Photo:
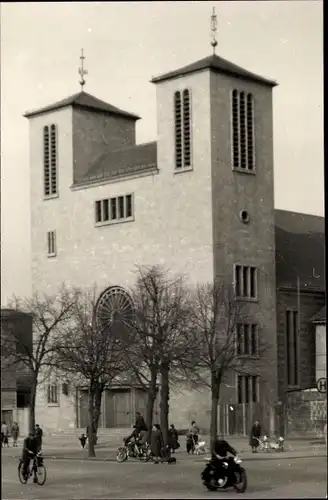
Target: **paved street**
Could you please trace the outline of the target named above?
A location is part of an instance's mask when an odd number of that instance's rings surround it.
[[[188,456],[182,452],[177,454],[178,463],[174,465],[154,465],[131,461],[123,464],[118,464],[114,461],[115,453],[111,451],[107,460],[87,460],[71,456],[71,459],[53,459],[49,457],[46,461],[48,476],[46,484],[42,486],[32,484],[20,485],[17,474],[18,453],[12,449],[3,451],[2,468],[2,498],[16,500],[48,499],[53,500],[61,499],[140,498],[235,498],[239,497],[232,491],[213,493],[205,491],[200,479],[200,474],[204,466],[204,458]],[[248,489],[243,498],[275,498],[279,497],[308,498],[324,498],[326,494],[327,474],[326,476],[327,460],[322,451],[309,456],[289,457],[288,453],[279,455],[245,457],[244,464],[248,474]]]

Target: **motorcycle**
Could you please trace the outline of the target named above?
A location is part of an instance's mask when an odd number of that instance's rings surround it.
[[[134,458],[143,461],[148,462],[151,458],[151,453],[150,446],[147,444],[142,447],[139,447],[137,441],[127,443],[124,441],[124,446],[119,448],[117,452],[116,458],[117,462],[121,463],[126,461],[130,458]]]
[[[245,469],[241,465],[242,462],[240,458],[236,457],[222,459],[222,466],[220,472],[217,468],[216,461],[212,458],[209,460],[201,476],[203,483],[208,490],[213,491],[221,489],[225,489],[232,487],[239,493],[245,493],[247,486],[247,477]]]

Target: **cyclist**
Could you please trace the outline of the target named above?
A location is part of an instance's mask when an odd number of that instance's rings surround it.
[[[28,472],[28,468],[30,464],[30,460],[35,458],[38,451],[38,447],[39,445],[38,441],[35,437],[35,434],[32,430],[24,441],[22,454],[23,468],[22,473],[25,478]],[[34,475],[33,482],[36,483],[37,481],[36,470],[34,470]]]

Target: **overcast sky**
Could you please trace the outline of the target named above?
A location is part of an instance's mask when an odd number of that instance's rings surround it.
[[[210,15],[214,4],[218,15],[218,54],[249,70],[278,81],[279,85],[274,91],[275,208],[323,215],[323,18],[321,1],[306,1],[197,2],[55,3],[6,3],[1,5],[1,248],[1,291],[2,305],[10,294],[27,295],[30,291],[30,251],[28,131],[28,121],[21,115],[27,110],[47,105],[79,91],[78,76],[80,49],[84,48],[88,72],[86,90],[97,97],[141,116],[137,126],[137,142],[156,140],[156,113],[155,88],[149,81],[152,76],[186,65],[210,54]]]

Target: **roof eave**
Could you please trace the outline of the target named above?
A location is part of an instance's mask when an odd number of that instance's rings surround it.
[[[212,71],[216,73],[226,74],[244,80],[248,80],[257,82],[267,86],[274,87],[280,85],[276,81],[270,80],[260,77],[256,75],[252,76],[243,75],[233,71],[219,69],[214,67],[209,66],[205,67],[183,71],[181,73],[175,74],[168,73],[157,77],[153,77],[150,81],[150,83],[160,83],[164,81],[171,80],[176,78],[180,78],[186,75],[206,70]]]
[[[142,118],[138,116],[124,111],[120,112],[102,110],[95,107],[86,105],[82,105],[78,103],[68,103],[70,104],[57,105],[53,107],[27,112],[22,116],[26,118],[31,118],[53,112],[64,108],[69,106],[82,109],[89,109],[99,113],[111,115],[120,116],[132,121],[136,121]]]

